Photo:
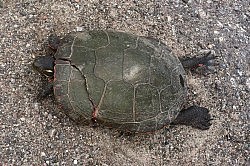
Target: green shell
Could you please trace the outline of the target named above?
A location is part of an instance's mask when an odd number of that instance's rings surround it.
[[[67,115],[75,121],[83,123],[90,123],[93,115],[93,110],[96,110],[96,118],[97,122],[107,126],[111,126],[123,131],[140,132],[154,131],[172,122],[178,114],[185,100],[186,92],[185,72],[178,58],[172,54],[164,44],[154,39],[136,36],[122,32],[104,31],[90,31],[70,34],[62,40],[66,43],[59,48],[55,55],[56,60],[55,71],[54,93],[57,101],[62,107]]]

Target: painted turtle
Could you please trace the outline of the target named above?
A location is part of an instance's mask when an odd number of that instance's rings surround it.
[[[185,73],[183,66],[191,67],[213,59],[207,55],[200,58],[187,59],[180,62],[164,44],[154,39],[136,36],[128,33],[109,31],[89,31],[72,33],[61,39],[54,35],[49,37],[49,45],[54,51],[53,55],[49,55],[38,57],[34,61],[33,65],[35,69],[52,80],[40,95],[45,96],[53,91],[56,100],[68,116],[75,121],[83,124],[96,123],[116,128],[122,131],[135,132],[145,132],[157,130],[168,124],[180,124],[189,125],[204,130],[209,128],[211,119],[208,109],[197,106],[192,106],[186,109],[182,109],[185,101],[187,91]]]

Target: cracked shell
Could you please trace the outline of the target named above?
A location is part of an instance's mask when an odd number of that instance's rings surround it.
[[[127,33],[108,31],[89,31],[85,32],[70,33],[63,40],[64,44],[60,46],[55,55],[54,93],[57,101],[62,107],[66,114],[72,119],[78,122],[86,124],[91,123],[91,119],[95,119],[97,123],[116,128],[122,131],[135,132],[145,132],[157,130],[171,123],[179,113],[185,100],[186,90],[185,72],[180,62],[164,44],[154,39],[132,35]]]

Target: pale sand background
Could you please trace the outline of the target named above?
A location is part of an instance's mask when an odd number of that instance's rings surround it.
[[[0,5],[0,88],[1,92],[0,105],[0,165],[112,165],[116,166],[141,165],[243,165],[249,164],[249,106],[250,76],[249,72],[250,52],[249,36],[250,28],[249,19],[250,15],[249,0],[158,0],[128,1],[90,0],[86,1],[80,0],[57,1],[45,0],[41,1],[35,0],[4,0]],[[119,136],[119,132],[105,128],[92,128],[88,126],[77,126],[62,114],[58,113],[58,109],[51,99],[39,102],[35,100],[41,81],[39,76],[31,70],[30,65],[35,57],[43,54],[42,45],[52,31],[60,35],[71,31],[97,29],[120,30],[139,35],[151,36],[162,40],[179,57],[197,55],[207,50],[213,50],[219,57],[220,65],[216,67],[217,73],[205,77],[189,73],[190,101],[187,105],[196,104],[210,108],[214,120],[211,129],[207,131],[196,130],[189,127],[181,126],[163,129],[152,134],[132,136]]]

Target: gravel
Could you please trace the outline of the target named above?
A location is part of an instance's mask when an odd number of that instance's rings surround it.
[[[117,0],[112,1],[104,0],[100,1],[96,0],[83,1],[79,0],[42,1],[34,0],[25,1],[13,0],[0,0],[0,88],[1,92],[0,105],[0,165],[120,165],[214,165],[250,165],[249,143],[250,79],[250,46],[249,42],[250,22],[250,4],[249,0],[209,0],[205,1],[191,0],[170,0],[166,1],[156,0],[131,1]],[[134,34],[148,36],[160,39],[179,57],[194,56],[206,51],[213,51],[218,57],[215,73],[204,76],[188,72],[189,98],[187,105],[197,104],[209,108],[214,120],[210,130],[202,131],[183,126],[176,126],[160,130],[150,134],[128,135],[122,135],[117,131],[102,127],[80,126],[75,124],[60,112],[52,98],[39,101],[36,98],[41,82],[41,77],[31,69],[31,64],[35,57],[44,54],[44,44],[49,34],[54,33],[61,35],[74,31],[81,31],[91,29],[108,29],[124,31]]]

